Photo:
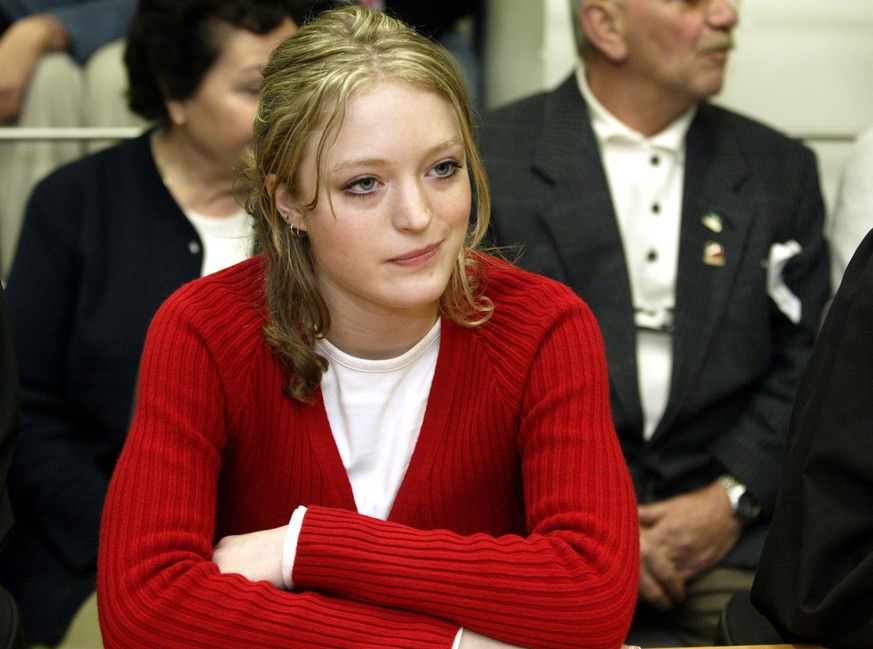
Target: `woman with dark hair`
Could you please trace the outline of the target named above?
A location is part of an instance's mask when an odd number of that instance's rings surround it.
[[[148,323],[162,301],[183,283],[250,257],[253,248],[251,220],[243,209],[238,176],[244,148],[249,144],[264,64],[275,45],[297,28],[284,4],[265,0],[152,0],[142,5],[131,26],[126,50],[132,109],[155,124],[141,136],[60,168],[36,187],[29,202],[22,237],[8,283],[7,296],[15,328],[21,378],[22,426],[9,484],[18,523],[2,560],[2,581],[19,602],[28,642],[54,644],[61,640],[76,612],[95,590],[97,534],[106,487],[129,426],[138,363]]]
[[[528,648],[618,649],[634,614],[639,570],[638,523],[630,477],[611,422],[605,358],[598,326],[585,304],[565,285],[525,272],[478,249],[489,222],[490,197],[473,135],[473,115],[459,69],[445,48],[386,14],[355,5],[324,13],[279,45],[267,65],[246,175],[261,255],[184,286],[163,304],[150,326],[141,364],[134,421],[107,494],[100,539],[97,592],[104,643],[111,648],[255,647]]]

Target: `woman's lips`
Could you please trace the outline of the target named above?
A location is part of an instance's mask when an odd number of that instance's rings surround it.
[[[393,258],[389,259],[390,263],[406,266],[418,266],[426,264],[436,257],[440,248],[440,244],[436,243],[420,249],[415,250]]]

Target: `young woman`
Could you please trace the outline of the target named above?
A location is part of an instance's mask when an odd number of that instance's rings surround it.
[[[517,269],[475,250],[488,224],[489,196],[473,138],[472,116],[460,74],[446,51],[385,14],[354,6],[326,13],[280,44],[267,67],[254,133],[249,210],[255,215],[262,255],[184,287],[166,302],[153,321],[144,350],[134,424],[112,481],[104,513],[98,576],[102,626],[106,647],[531,647],[618,648],[633,614],[639,566],[635,499],[610,419],[604,355],[599,330],[586,306],[567,287]]]

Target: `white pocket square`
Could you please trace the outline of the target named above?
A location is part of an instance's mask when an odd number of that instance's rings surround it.
[[[788,261],[802,251],[802,247],[796,240],[790,240],[784,243],[776,243],[771,246],[767,266],[767,287],[768,293],[782,313],[797,325],[800,321],[802,309],[800,300],[788,287],[784,281],[783,272]]]

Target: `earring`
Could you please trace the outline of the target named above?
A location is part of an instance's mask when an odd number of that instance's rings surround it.
[[[294,225],[288,222],[288,227],[290,230],[292,236],[298,239],[304,239],[307,235],[306,231],[300,229]]]

